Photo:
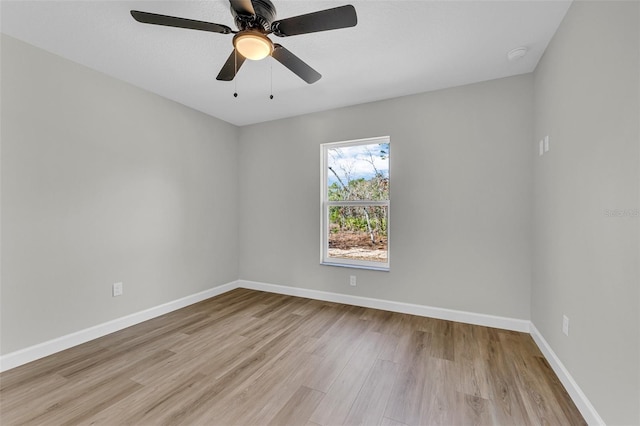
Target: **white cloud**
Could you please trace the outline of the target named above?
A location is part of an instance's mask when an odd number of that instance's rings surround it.
[[[375,170],[384,175],[388,176],[389,164],[388,155],[383,159],[381,156],[381,148],[379,144],[361,145],[334,149],[330,149],[328,158],[329,164],[346,184],[347,179],[353,180],[361,178],[368,179],[375,175]],[[336,179],[330,173],[329,178],[329,185]]]

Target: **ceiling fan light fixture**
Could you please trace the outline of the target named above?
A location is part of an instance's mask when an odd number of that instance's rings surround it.
[[[234,36],[233,43],[236,50],[244,57],[251,60],[260,60],[270,55],[273,51],[273,44],[269,38],[265,35],[256,31],[248,31],[242,32]]]

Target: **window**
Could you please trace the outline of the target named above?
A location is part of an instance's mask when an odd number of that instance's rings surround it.
[[[322,207],[321,264],[354,267],[383,270],[389,270],[389,219],[390,209],[389,186],[389,154],[390,142],[388,137],[323,144],[321,148],[322,170],[321,174],[322,184],[321,203]]]

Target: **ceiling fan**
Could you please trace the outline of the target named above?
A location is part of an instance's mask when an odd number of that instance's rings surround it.
[[[277,11],[270,0],[229,0],[232,13],[238,32],[225,25],[146,12],[132,10],[131,14],[136,21],[143,23],[198,30],[226,34],[234,34],[233,39],[234,49],[217,76],[217,80],[232,81],[246,59],[258,60],[271,56],[306,82],[312,84],[321,78],[320,74],[291,52],[278,43],[273,43],[268,35],[273,34],[279,37],[284,37],[343,28],[352,27],[358,23],[355,8],[351,5],[347,5],[279,20],[275,20]]]

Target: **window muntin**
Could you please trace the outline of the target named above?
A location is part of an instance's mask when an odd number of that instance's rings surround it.
[[[353,141],[322,144],[322,232],[321,263],[325,264],[385,270],[389,270],[389,213],[390,209],[389,186],[389,137]]]

